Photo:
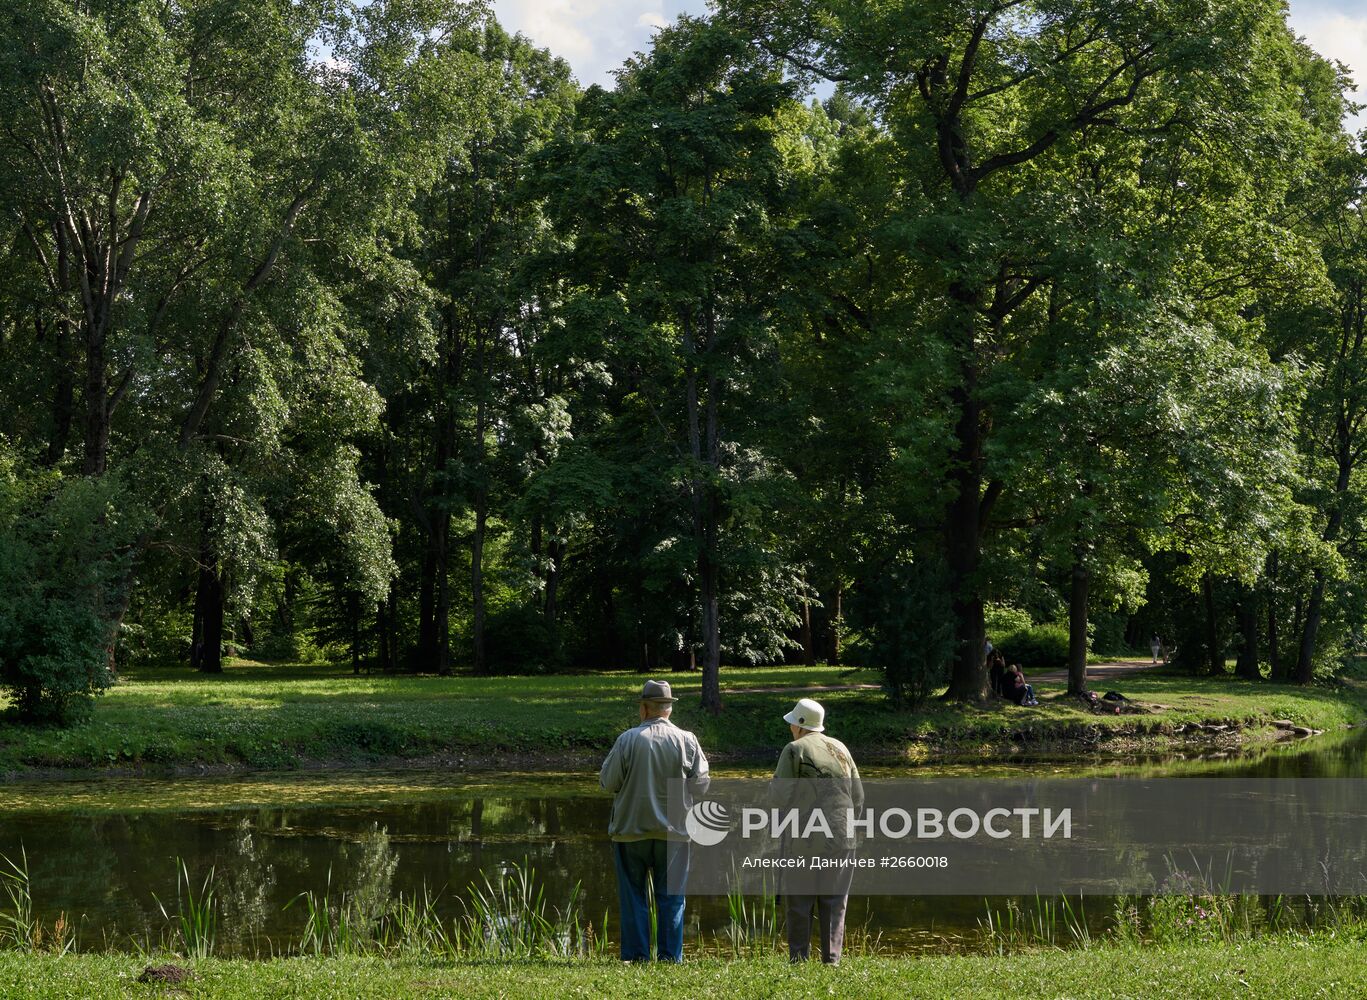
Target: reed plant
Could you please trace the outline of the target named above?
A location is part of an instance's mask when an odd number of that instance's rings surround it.
[[[174,914],[169,911],[167,905],[154,895],[154,899],[165,921],[170,925],[173,947],[187,958],[207,958],[213,954],[218,930],[217,902],[214,883],[215,869],[211,867],[196,889],[184,859],[177,858],[176,910]]]
[[[1037,948],[1089,948],[1094,940],[1086,917],[1084,901],[1079,897],[1076,903],[1068,896],[1052,897],[1036,896],[1028,910],[1015,899],[1008,900],[1005,908],[997,908],[987,901],[985,916],[978,921],[979,941],[984,950],[998,954]]]
[[[0,853],[0,886],[7,904],[0,912],[0,948],[28,953],[45,952],[62,955],[74,950],[76,946],[75,930],[64,912],[59,913],[49,928],[35,913],[26,849],[21,845],[18,861]]]
[[[733,886],[727,895],[728,915],[726,938],[732,959],[752,958],[773,954],[779,950],[784,940],[777,897],[767,880],[761,885],[761,892],[755,897],[748,896]]]
[[[370,936],[364,933],[351,900],[345,892],[340,893],[334,898],[331,867],[329,867],[325,886],[321,894],[308,889],[286,904],[286,910],[301,904],[305,914],[304,928],[299,941],[298,950],[300,954],[314,957],[362,955],[368,950]]]
[[[34,940],[38,933],[37,922],[33,913],[32,893],[26,852],[21,845],[20,857],[17,862],[7,856],[0,855],[0,883],[9,906],[0,911],[0,946],[26,952],[34,950]]]
[[[507,866],[493,879],[485,872],[480,883],[471,883],[464,932],[459,938],[463,947],[484,958],[572,958],[600,953],[606,946],[606,914],[602,934],[583,915],[581,884],[575,883],[563,908],[551,906],[530,862]]]
[[[440,894],[433,894],[425,884],[420,892],[409,895],[401,893],[390,905],[381,923],[380,931],[377,936],[377,945],[386,955],[416,959],[457,959],[464,952],[460,922],[454,921],[448,926],[439,913],[437,905]]]

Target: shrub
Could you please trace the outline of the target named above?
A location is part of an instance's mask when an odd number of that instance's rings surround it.
[[[1126,655],[1130,650],[1125,640],[1125,635],[1128,618],[1124,613],[1103,611],[1096,614],[1093,621],[1088,624],[1091,637],[1091,646],[1094,651],[1106,655]]]
[[[130,614],[130,620],[125,620],[119,639],[118,655],[121,662],[158,665],[176,664],[188,660],[193,624],[193,611],[188,607],[141,602],[136,608],[136,619]]]
[[[984,610],[985,630],[988,637],[1005,636],[1031,628],[1033,622],[1028,612],[1010,604],[993,602],[986,605]]]
[[[936,563],[904,561],[866,582],[856,594],[851,608],[856,627],[863,633],[869,664],[883,671],[887,689],[895,703],[916,707],[946,680],[953,647],[953,620],[943,571]]]
[[[342,750],[358,749],[370,753],[384,755],[396,755],[405,751],[407,740],[404,732],[392,724],[379,720],[362,720],[337,721],[328,725],[325,730],[325,738],[328,743]]]
[[[555,670],[563,662],[555,638],[546,622],[543,614],[534,606],[516,604],[497,609],[489,616],[485,632],[486,669],[495,674],[538,673]]]
[[[29,469],[0,443],[0,688],[8,693],[21,722],[64,723],[78,720],[88,712],[92,697],[110,685],[109,652],[115,628],[118,585],[127,583],[125,557],[120,556],[129,526],[118,519],[117,486],[111,478],[65,480],[53,471]]]
[[[1007,635],[993,645],[1001,651],[1009,663],[1019,664],[1025,671],[1066,667],[1069,647],[1068,627],[1059,624],[1035,625]]]

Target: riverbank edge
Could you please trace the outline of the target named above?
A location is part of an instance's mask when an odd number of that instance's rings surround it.
[[[403,1000],[420,997],[505,998],[556,996],[633,997],[658,993],[746,1000],[790,992],[877,997],[1229,997],[1286,997],[1352,995],[1358,990],[1367,944],[1344,937],[1258,939],[1231,945],[1214,943],[1149,946],[1102,944],[1079,950],[1045,950],[981,956],[849,957],[836,969],[813,963],[794,967],[777,957],[742,959],[689,959],[679,967],[626,966],[614,961],[454,963],[357,958],[208,959],[188,961],[124,954],[51,956],[0,953],[0,995],[15,1000],[68,996],[91,1000],[167,995],[232,999],[248,997],[335,998]],[[188,977],[170,986],[139,983],[147,968],[169,963],[186,970]]]
[[[1277,743],[1305,743],[1332,730],[1297,736],[1289,729],[1258,720],[1212,719],[1180,727],[1135,716],[1133,722],[1106,725],[1063,721],[1034,720],[1007,735],[933,731],[913,737],[905,744],[877,744],[861,748],[859,759],[866,765],[985,762],[1006,757],[1081,757],[1101,763],[1138,756],[1177,753],[1205,756],[1255,749]],[[158,762],[102,766],[37,766],[0,771],[0,783],[63,781],[121,778],[233,777],[277,773],[416,771],[547,773],[596,771],[610,746],[513,751],[461,747],[417,755],[373,755],[314,756],[306,754],[268,764],[214,761]],[[708,751],[713,764],[760,767],[774,764],[779,747]],[[1367,727],[1367,719],[1338,728],[1338,732]]]

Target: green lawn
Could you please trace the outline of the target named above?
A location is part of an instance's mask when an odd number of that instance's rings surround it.
[[[780,960],[688,961],[681,967],[624,967],[616,963],[442,965],[351,959],[192,962],[192,979],[174,990],[135,982],[145,964],[134,956],[27,957],[0,953],[0,995],[9,1000],[105,1000],[148,997],[293,998],[300,1000],[404,1000],[408,998],[631,997],[669,996],[734,1000],[814,996],[1000,998],[1036,997],[1217,998],[1242,997],[1293,998],[1361,996],[1366,947],[1362,942],[1273,940],[1230,946],[1192,946],[1138,949],[1100,947],[1078,951],[1045,951],[999,957],[851,958],[834,970],[814,963],[795,968]]]
[[[139,766],[243,765],[256,768],[290,767],[302,758],[345,765],[446,753],[487,760],[501,756],[605,751],[619,730],[634,723],[639,675],[618,673],[499,678],[358,676],[327,666],[276,666],[234,662],[223,676],[195,675],[183,669],[134,670],[98,701],[91,721],[68,729],[31,729],[0,723],[0,772]],[[1041,706],[1025,709],[1004,703],[981,708],[931,702],[920,713],[893,709],[878,690],[822,692],[832,733],[865,751],[914,751],[996,745],[1047,748],[1049,743],[1117,734],[1129,740],[1156,740],[1184,722],[1215,720],[1251,725],[1281,717],[1324,730],[1367,719],[1367,684],[1301,688],[1257,682],[1145,674],[1112,683],[1136,700],[1164,706],[1151,715],[1097,716],[1062,698],[1062,684],[1040,684]],[[741,689],[875,683],[874,673],[823,667],[728,668],[723,671],[724,714],[707,718],[697,708],[698,675],[670,676],[681,699],[675,721],[696,731],[713,753],[769,753],[789,737],[780,717],[797,695]]]

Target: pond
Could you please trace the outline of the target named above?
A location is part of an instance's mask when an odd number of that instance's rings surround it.
[[[305,920],[303,905],[287,906],[304,892],[358,892],[381,898],[423,891],[440,892],[439,910],[456,917],[470,883],[519,863],[531,864],[552,902],[566,901],[579,883],[586,917],[599,923],[607,910],[615,927],[615,881],[606,830],[610,802],[588,774],[461,774],[404,771],[391,773],[296,773],[225,778],[135,779],[0,785],[0,853],[15,860],[26,851],[36,911],[49,922],[61,912],[76,924],[82,949],[156,941],[166,925],[157,900],[175,912],[177,859],[182,859],[195,884],[213,867],[220,915],[219,945],[225,951],[255,955],[297,948]],[[865,769],[870,777],[965,774],[986,776],[1120,774],[1256,777],[1367,777],[1367,730],[1242,755],[1116,761],[1031,759],[1004,762]],[[951,950],[974,940],[986,907],[983,897],[871,897],[851,900],[850,923],[856,938],[879,939],[885,951]],[[716,941],[728,921],[726,899],[700,897],[689,904],[689,947]],[[1114,903],[1101,897],[1087,922],[1103,923]]]

